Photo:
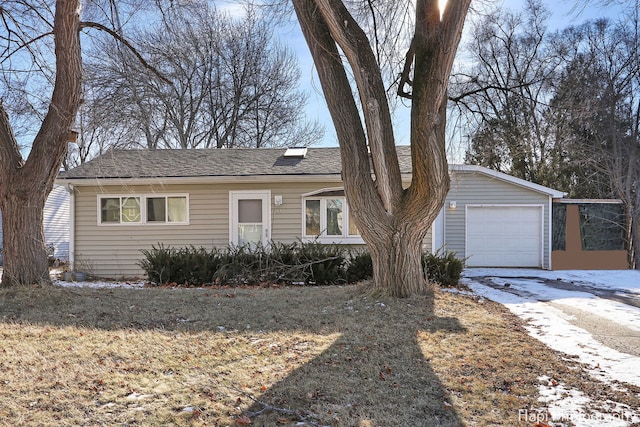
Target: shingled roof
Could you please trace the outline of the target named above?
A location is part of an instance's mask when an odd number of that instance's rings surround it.
[[[59,179],[65,180],[82,179],[133,178],[205,177],[260,176],[289,175],[314,176],[327,175],[341,175],[341,163],[339,147],[308,148],[306,157],[285,157],[286,148],[236,149],[191,149],[159,150],[112,150],[80,166],[60,174]],[[404,173],[410,173],[410,146],[397,147],[401,170]]]

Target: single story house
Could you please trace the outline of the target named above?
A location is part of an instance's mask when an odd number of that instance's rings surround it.
[[[45,243],[51,250],[50,257],[64,261],[68,260],[69,256],[70,226],[70,197],[66,188],[60,185],[54,185],[45,203],[43,215],[43,224],[45,235]],[[0,249],[2,246],[3,236],[2,225],[2,216],[0,212]],[[0,261],[3,259],[0,254]]]
[[[70,242],[71,261],[91,266],[91,273],[99,276],[128,277],[143,273],[136,263],[142,258],[141,250],[162,243],[167,246],[224,247],[231,243],[309,240],[354,245],[365,244],[350,220],[342,186],[340,153],[338,147],[316,148],[157,150],[112,150],[76,168],[61,174],[57,181],[70,192],[71,237]],[[425,241],[425,250],[435,251],[443,247],[465,259],[468,266],[551,268],[551,200],[565,197],[564,193],[479,166],[451,165],[451,188],[444,206]],[[411,180],[410,147],[397,147],[403,178],[408,186]]]

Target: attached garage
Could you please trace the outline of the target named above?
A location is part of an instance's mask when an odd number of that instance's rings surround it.
[[[460,259],[464,259],[467,267],[514,267],[551,269],[551,204],[553,199],[564,197],[562,192],[479,166],[469,165],[453,165],[452,169],[450,190],[441,213],[442,218],[434,223],[431,245],[434,251],[443,249],[456,254]]]
[[[541,267],[543,249],[542,226],[544,206],[527,206],[467,205],[466,219],[467,241],[467,265],[471,267]]]
[[[514,206],[498,205],[466,205],[466,231],[467,265],[471,267],[543,267],[543,205],[533,206],[518,205]]]

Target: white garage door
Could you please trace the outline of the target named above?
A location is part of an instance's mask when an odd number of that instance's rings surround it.
[[[466,206],[466,253],[468,266],[483,267],[542,267],[542,237],[543,211],[542,206]]]

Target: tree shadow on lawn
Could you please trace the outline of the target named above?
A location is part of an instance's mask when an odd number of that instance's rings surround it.
[[[347,301],[327,316],[341,335],[333,344],[318,356],[294,371],[281,381],[271,386],[245,413],[254,420],[252,425],[274,425],[287,419],[316,421],[319,425],[368,427],[385,425],[404,426],[458,426],[462,424],[441,382],[421,352],[418,341],[419,332],[437,332],[457,333],[465,331],[455,318],[435,317],[431,298],[421,297],[404,300],[356,298]],[[293,415],[276,409],[294,410]]]
[[[319,425],[344,426],[458,426],[462,424],[441,382],[420,350],[419,333],[461,333],[465,331],[456,318],[439,317],[434,314],[433,295],[401,299],[374,299],[359,292],[353,287],[313,288],[217,290],[197,289],[31,289],[32,294],[4,289],[0,294],[0,321],[11,323],[23,322],[57,326],[75,326],[108,330],[132,329],[247,334],[300,332],[323,335],[340,334],[338,338],[318,356],[301,365],[292,360],[293,370],[283,367],[282,379],[262,390],[260,395],[242,394],[242,384],[237,385],[243,405],[252,405],[244,413],[252,418],[253,426],[281,425],[305,419]],[[276,410],[285,409],[296,413]]]

